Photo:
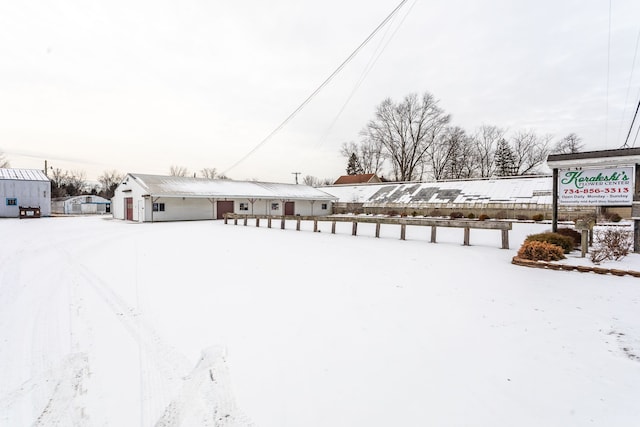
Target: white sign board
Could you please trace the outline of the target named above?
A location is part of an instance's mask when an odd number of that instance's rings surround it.
[[[558,170],[558,190],[559,204],[568,205],[632,205],[634,186],[634,167],[620,167],[618,168],[594,169]]]

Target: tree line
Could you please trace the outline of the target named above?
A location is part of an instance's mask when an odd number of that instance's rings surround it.
[[[541,135],[532,130],[518,130],[509,134],[506,129],[492,125],[483,125],[471,133],[451,123],[451,116],[442,109],[432,94],[426,92],[420,95],[413,92],[397,103],[388,97],[376,107],[374,116],[360,132],[360,142],[343,143],[341,153],[347,160],[346,172],[350,175],[373,173],[383,177],[386,173],[394,181],[410,181],[430,179],[438,180],[480,178],[524,175],[537,173],[550,153],[576,153],[584,147],[581,140],[574,132],[554,143],[551,135]]]

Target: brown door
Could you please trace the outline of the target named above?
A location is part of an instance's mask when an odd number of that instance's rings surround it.
[[[129,197],[131,198],[125,198],[125,219],[128,220],[133,220],[133,198]]]
[[[217,213],[216,218],[219,219],[223,219],[225,213],[233,213],[234,211],[234,202],[232,201],[217,201]]]
[[[295,212],[294,206],[294,202],[285,202],[284,210],[284,214],[287,215],[294,215],[294,210]]]

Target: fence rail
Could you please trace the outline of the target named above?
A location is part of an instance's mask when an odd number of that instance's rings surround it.
[[[375,237],[380,238],[380,229],[382,224],[400,225],[400,239],[405,240],[407,225],[431,227],[430,243],[436,243],[437,227],[462,228],[464,232],[463,246],[470,246],[470,229],[501,230],[501,249],[509,249],[509,232],[512,228],[512,221],[482,221],[476,220],[454,219],[412,218],[341,216],[277,216],[244,214],[226,213],[223,220],[226,225],[230,219],[234,221],[234,225],[238,225],[238,220],[242,220],[245,227],[250,219],[255,219],[255,227],[260,227],[260,220],[267,220],[267,228],[272,228],[272,222],[280,220],[280,229],[285,229],[285,224],[287,220],[296,222],[296,230],[300,232],[300,225],[302,221],[313,221],[313,232],[318,232],[318,222],[332,222],[331,234],[335,234],[336,222],[343,222],[352,223],[352,235],[357,236],[358,223],[371,223],[376,224]]]

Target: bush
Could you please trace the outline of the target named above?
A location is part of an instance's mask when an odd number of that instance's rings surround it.
[[[538,261],[538,260],[549,261],[557,261],[565,258],[562,247],[543,241],[525,241],[518,252],[518,257],[524,259]]]
[[[529,217],[526,215],[522,214],[518,214],[516,217],[517,220],[521,221],[525,221],[529,220]]]
[[[468,219],[474,219],[475,217],[476,216],[472,213],[469,213],[467,216]]]
[[[532,219],[537,222],[542,221],[544,219],[544,215],[542,214],[536,214],[532,216]]]
[[[595,235],[594,246],[590,252],[591,260],[593,263],[597,264],[605,260],[613,260],[618,261],[626,256],[631,251],[633,243],[632,232],[633,231],[615,227],[617,228],[609,228],[602,230],[598,230]]]
[[[464,217],[463,213],[455,211],[450,213],[450,218],[453,219],[459,219]]]
[[[622,219],[622,218],[618,213],[614,212],[606,214],[606,218],[608,221],[616,223],[621,221]]]
[[[572,238],[556,233],[550,232],[545,233],[541,233],[528,236],[524,241],[535,241],[546,242],[561,247],[565,253],[569,253],[574,247],[574,242]]]
[[[484,221],[490,219],[490,217],[489,216],[485,214],[481,214],[478,219],[480,220],[478,221]]]
[[[557,234],[559,234],[572,238],[574,242],[574,248],[576,247],[580,247],[581,245],[581,233],[573,229],[567,228],[558,228],[557,230]]]
[[[442,216],[441,210],[435,209],[429,212],[429,216],[434,217],[438,217]]]
[[[391,210],[387,212],[387,215],[391,217],[396,216],[400,215],[399,214],[399,212],[395,210]]]
[[[508,211],[502,210],[500,211],[498,211],[495,215],[496,219],[506,219],[508,215],[507,212]]]

